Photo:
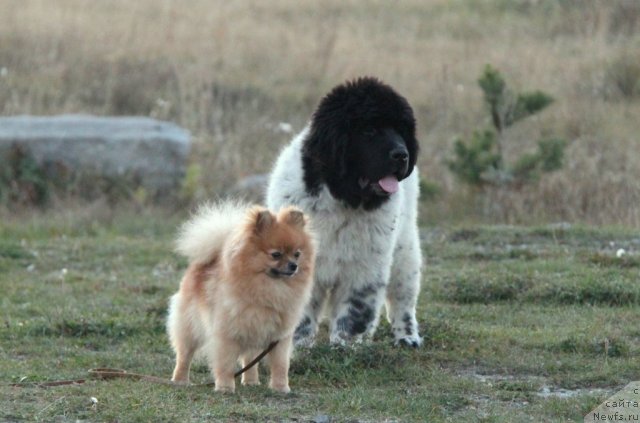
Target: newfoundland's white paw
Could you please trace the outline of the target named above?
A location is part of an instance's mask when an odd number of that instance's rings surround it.
[[[418,334],[414,335],[404,336],[396,339],[394,345],[406,346],[416,348],[421,346],[423,339]]]

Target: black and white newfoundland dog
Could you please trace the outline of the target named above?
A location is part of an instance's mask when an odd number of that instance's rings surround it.
[[[294,336],[297,345],[312,345],[320,321],[325,316],[330,320],[330,343],[346,344],[372,335],[377,326],[383,303],[397,344],[419,346],[422,340],[419,334],[415,309],[420,286],[421,254],[417,225],[418,177],[415,167],[418,152],[413,111],[407,101],[389,86],[374,78],[364,77],[336,87],[321,100],[308,125],[281,153],[271,174],[267,191],[267,206],[276,210],[286,205],[296,205],[310,215],[316,236],[318,253],[313,294]]]

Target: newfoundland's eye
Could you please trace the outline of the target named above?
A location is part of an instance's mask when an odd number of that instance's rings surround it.
[[[282,253],[278,251],[275,251],[271,253],[272,258],[275,259],[280,259],[282,257]]]
[[[374,137],[377,133],[377,132],[375,128],[366,128],[363,132],[363,133],[365,137],[370,138]]]
[[[298,250],[294,253],[294,256],[296,259],[300,257],[301,256],[301,252],[302,251]]]

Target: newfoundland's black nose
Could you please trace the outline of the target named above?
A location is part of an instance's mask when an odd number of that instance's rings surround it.
[[[404,147],[397,147],[390,151],[390,157],[393,161],[400,162],[406,162],[408,159],[408,152],[406,148]]]

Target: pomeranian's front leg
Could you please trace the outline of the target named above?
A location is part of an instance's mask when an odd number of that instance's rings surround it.
[[[240,354],[240,347],[234,342],[226,340],[217,340],[212,348],[212,353],[209,359],[215,382],[215,391],[233,393],[235,390],[235,378],[234,380],[235,367]]]
[[[274,390],[284,393],[289,393],[290,391],[288,380],[288,373],[293,340],[292,336],[288,336],[288,337],[281,339],[270,353],[270,380],[269,387]]]

